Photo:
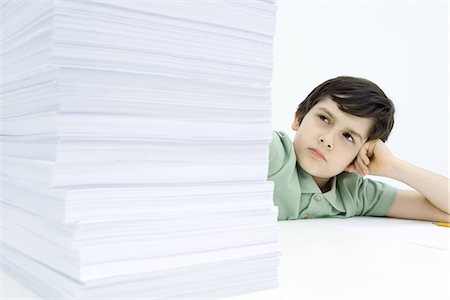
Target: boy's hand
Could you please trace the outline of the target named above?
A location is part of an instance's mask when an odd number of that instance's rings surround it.
[[[363,176],[368,175],[372,175],[389,177],[390,170],[393,168],[396,157],[392,155],[392,154],[386,145],[379,139],[367,142],[362,146],[354,161],[344,171],[351,172],[356,172]]]
[[[406,190],[399,190],[390,209],[385,216],[400,218],[449,222],[450,218],[449,211],[450,205],[449,196],[450,180],[445,177],[415,166],[392,155],[386,145],[380,140],[374,140],[364,144],[359,151],[355,159],[345,170],[348,172],[356,172],[364,176],[369,174],[391,178],[399,181],[413,188],[416,191]]]

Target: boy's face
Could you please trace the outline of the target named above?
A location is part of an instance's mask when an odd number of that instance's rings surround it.
[[[305,116],[300,125],[296,117],[292,125],[292,129],[296,131],[294,142],[294,146],[298,164],[308,173],[312,176],[319,187],[323,188],[330,179],[344,171],[346,167],[352,163],[360,149],[367,140],[368,135],[373,123],[373,119],[358,117],[344,112],[339,109],[336,103],[330,97],[326,97],[317,103]]]

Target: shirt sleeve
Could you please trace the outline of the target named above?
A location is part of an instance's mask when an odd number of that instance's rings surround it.
[[[269,163],[268,178],[274,175],[282,169],[286,162],[286,161],[290,154],[292,146],[286,143],[284,143],[282,139],[286,137],[286,133],[279,131],[279,132],[273,130],[271,143],[269,145]]]
[[[342,200],[345,204],[347,216],[385,216],[392,205],[397,193],[397,189],[385,183],[368,178],[364,178],[357,174],[347,174],[341,179],[340,188]]]

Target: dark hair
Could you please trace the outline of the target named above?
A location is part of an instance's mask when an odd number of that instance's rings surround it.
[[[394,116],[395,108],[393,103],[377,85],[366,79],[347,76],[342,76],[325,81],[315,88],[299,105],[296,113],[296,117],[300,124],[305,115],[310,111],[312,107],[327,96],[337,103],[339,109],[347,113],[360,117],[369,118],[373,118],[373,125],[369,133],[368,140],[380,139],[386,141],[394,125]]]

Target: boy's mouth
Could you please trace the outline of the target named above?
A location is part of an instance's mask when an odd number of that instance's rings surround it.
[[[319,150],[312,148],[308,148],[308,149],[310,152],[311,153],[315,156],[326,161],[325,157],[324,156]]]

